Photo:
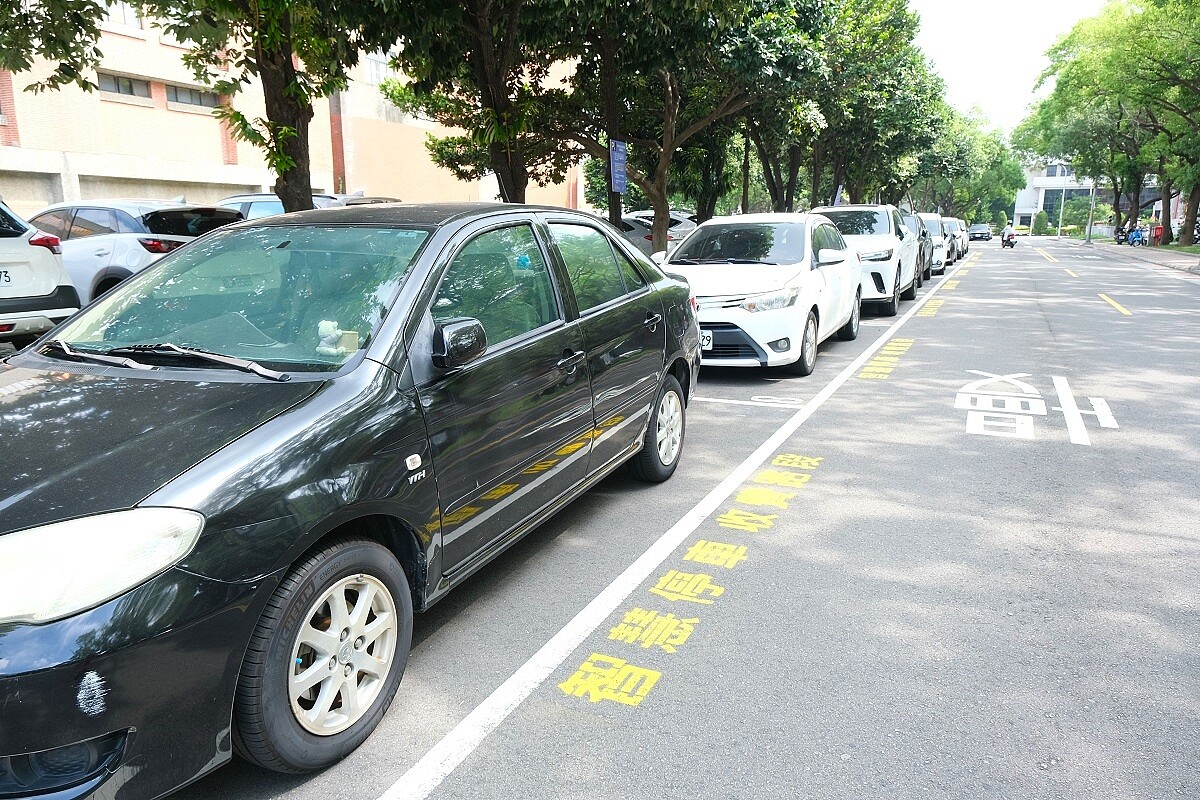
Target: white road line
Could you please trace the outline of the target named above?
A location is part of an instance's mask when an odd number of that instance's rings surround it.
[[[795,410],[803,405],[801,402],[791,403],[773,403],[757,401],[750,401],[718,398],[698,397],[692,397],[692,401],[705,403],[739,405],[772,408],[778,408]]]
[[[494,730],[574,652],[617,608],[655,570],[746,480],[780,447],[908,321],[958,272],[957,267],[919,300],[881,336],[833,379],[812,399],[702,499],[487,698],[448,733],[381,796],[378,800],[424,800],[472,753],[481,742]]]

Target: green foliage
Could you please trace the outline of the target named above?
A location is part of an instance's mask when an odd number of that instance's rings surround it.
[[[984,118],[978,113],[962,114],[942,103],[942,122],[939,135],[933,146],[920,156],[912,193],[917,206],[931,210],[940,208],[945,215],[967,219],[985,218],[989,214],[1014,206],[1017,191],[1025,187],[1024,172],[1019,161],[1007,145],[999,132],[986,130]]]
[[[1064,231],[1067,226],[1080,227],[1086,226],[1091,208],[1091,198],[1087,196],[1079,196],[1068,199],[1063,209],[1063,218]]]
[[[594,208],[605,208],[608,202],[607,161],[599,158],[588,158],[583,165],[583,172],[585,184],[585,201]],[[651,208],[650,202],[636,184],[629,182],[625,193],[622,197],[622,206],[625,211],[647,210]]]
[[[1046,210],[1039,210],[1035,216],[1032,229],[1033,235],[1038,236],[1046,235],[1050,229],[1049,218]]]
[[[992,225],[996,232],[998,233],[1004,230],[1008,224],[1008,218],[1007,213],[1003,210],[997,210],[994,214],[992,220]]]
[[[51,76],[30,86],[35,91],[52,90],[71,83],[89,91],[96,87],[87,76],[97,67],[103,55],[97,45],[99,37],[99,22],[104,14],[104,5],[96,0],[38,0],[38,2],[9,2],[0,22],[0,68],[18,73],[30,70],[34,57],[41,57],[54,64]]]

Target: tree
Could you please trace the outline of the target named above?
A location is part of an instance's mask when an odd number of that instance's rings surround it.
[[[998,210],[993,213],[992,225],[997,232],[1003,231],[1008,225],[1008,220],[1007,213],[1003,210]]]
[[[1031,235],[1039,236],[1046,235],[1050,229],[1048,213],[1044,210],[1039,210],[1035,216],[1032,227]]]
[[[55,89],[72,83],[87,91],[96,88],[88,76],[99,64],[102,54],[98,48],[99,24],[105,12],[105,6],[97,0],[40,0],[36,2],[17,2],[5,13],[6,19],[0,21],[0,67],[19,74],[32,68],[34,57],[41,57],[55,64],[51,76],[30,86],[35,91]]]

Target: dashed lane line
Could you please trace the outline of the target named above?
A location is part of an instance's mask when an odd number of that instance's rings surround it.
[[[1107,295],[1102,293],[1098,296],[1125,316],[1132,316],[1132,313],[1120,304]]]

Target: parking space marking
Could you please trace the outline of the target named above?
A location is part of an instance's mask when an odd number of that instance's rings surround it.
[[[899,363],[900,359],[912,347],[916,340],[909,338],[895,338],[888,341],[887,345],[873,358],[866,364],[858,375],[860,379],[887,380],[894,369]],[[946,288],[951,288],[950,284],[956,282],[946,282]]]
[[[940,298],[936,298],[929,301],[921,310],[917,315],[920,317],[934,317],[938,312],[944,303],[944,299]]]
[[[1065,269],[1065,272],[1072,277],[1076,278],[1080,277],[1070,269]]]
[[[693,533],[793,435],[797,432],[818,409],[856,374],[887,342],[933,298],[947,280],[956,274],[956,269],[920,299],[878,339],[859,355],[765,441],[565,625],[505,681],[463,719],[380,796],[379,800],[423,800],[479,746],[529,695],[542,685],[583,642]],[[626,674],[623,686],[634,686],[632,697],[644,689],[649,692],[651,674]],[[603,661],[588,660],[595,671],[614,670],[619,677],[629,665]]]
[[[1132,316],[1132,313],[1120,304],[1105,294],[1102,293],[1098,296],[1125,316]]]
[[[770,408],[777,408],[793,410],[804,404],[802,400],[797,400],[793,402],[773,402],[767,401],[745,400],[703,397],[695,396],[692,400],[704,403],[737,405]]]

